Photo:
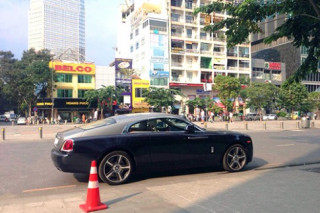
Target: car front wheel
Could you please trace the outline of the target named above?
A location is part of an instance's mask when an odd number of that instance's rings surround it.
[[[114,151],[105,156],[99,165],[99,175],[100,179],[107,183],[111,185],[115,185],[122,184],[128,181],[129,179],[132,175],[132,167],[133,165],[131,157],[126,153],[122,151]]]
[[[226,171],[233,172],[239,171],[243,169],[245,166],[247,162],[247,156],[245,151],[243,147],[239,144],[236,144],[232,146],[225,152],[223,159],[223,167]]]

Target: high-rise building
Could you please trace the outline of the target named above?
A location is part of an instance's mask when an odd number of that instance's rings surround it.
[[[46,49],[50,50],[55,57],[55,59],[73,61],[81,62],[85,61],[85,11],[84,0],[30,0],[28,35],[28,48],[34,48],[35,50]]]
[[[286,19],[286,15],[280,15],[276,14],[275,17],[271,16],[259,24],[263,32],[251,35],[252,54],[252,58],[257,59],[263,59],[270,62],[278,62],[285,63],[286,71],[286,78],[287,78],[294,74],[307,56],[307,49],[304,47],[296,48],[298,47],[293,46],[292,41],[284,37],[279,39],[275,41],[270,44],[266,44],[262,41],[274,32],[276,28],[280,26],[284,23]],[[306,87],[309,92],[320,91],[320,64],[319,62],[318,69],[319,72],[309,74],[301,81]],[[256,71],[255,75],[259,76],[268,75],[265,70]]]
[[[249,42],[228,49],[224,30],[213,33],[205,32],[203,28],[207,25],[217,23],[229,16],[224,12],[215,12],[209,15],[201,13],[195,16],[193,14],[194,9],[203,5],[211,4],[212,0],[136,0],[129,4],[125,4],[120,7],[120,19],[117,50],[116,55],[117,58],[131,58],[133,68],[142,79],[150,80],[150,87],[163,87],[178,88],[188,99],[192,99],[196,97],[204,97],[208,95],[214,95],[213,93],[209,94],[204,90],[204,85],[212,85],[216,75],[224,75],[236,77],[251,77],[251,48]],[[180,109],[183,106],[175,106]]]

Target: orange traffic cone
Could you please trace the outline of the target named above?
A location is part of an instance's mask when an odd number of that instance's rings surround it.
[[[85,204],[80,205],[78,206],[86,212],[88,212],[95,211],[105,209],[107,208],[107,205],[101,203],[100,198],[99,188],[97,171],[96,162],[97,161],[92,161],[91,164],[90,174],[88,186],[87,195],[87,199]]]

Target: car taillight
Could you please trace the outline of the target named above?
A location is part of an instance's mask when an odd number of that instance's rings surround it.
[[[69,152],[73,151],[73,145],[74,141],[71,139],[67,139],[64,143],[61,149],[61,151],[64,151]]]

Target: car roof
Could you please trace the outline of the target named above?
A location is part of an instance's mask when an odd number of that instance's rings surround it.
[[[108,118],[113,118],[117,123],[121,123],[123,122],[128,123],[134,121],[144,120],[146,119],[161,118],[168,117],[172,118],[172,117],[186,120],[182,117],[182,116],[170,114],[162,113],[133,113],[129,114],[117,115]]]

